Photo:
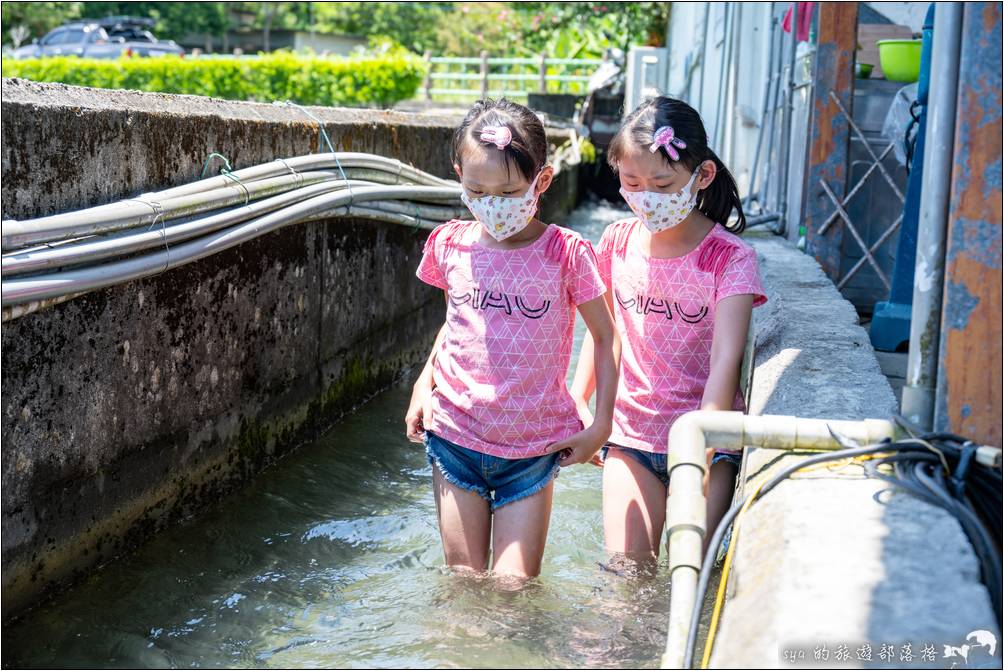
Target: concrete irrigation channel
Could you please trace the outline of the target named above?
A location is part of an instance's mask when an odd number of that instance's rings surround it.
[[[84,664],[106,664],[109,656],[74,657],[71,628],[91,605],[108,613],[100,626],[129,630],[117,644],[82,633],[99,650],[130,662],[228,664],[248,662],[347,664],[345,641],[333,633],[349,626],[393,627],[384,634],[405,648],[408,636],[434,641],[432,625],[460,628],[457,659],[423,651],[370,653],[392,665],[500,661],[479,642],[480,606],[505,599],[438,582],[436,537],[425,529],[424,463],[395,442],[401,376],[425,356],[443,316],[441,296],[413,278],[429,223],[452,203],[423,202],[428,218],[404,207],[370,208],[328,217],[323,211],[192,260],[96,287],[65,301],[32,293],[32,310],[5,295],[2,333],[3,607],[5,626],[5,665],[60,663],[20,649],[38,627],[68,638],[53,648]],[[962,642],[969,631],[995,627],[974,555],[957,522],[945,512],[870,480],[827,471],[784,484],[750,511],[736,556],[712,666],[775,666],[785,645],[813,641],[916,640]],[[71,87],[4,79],[2,91],[3,219],[21,222],[125,201],[195,183],[211,153],[226,155],[234,171],[327,152],[317,123],[296,107]],[[854,312],[812,260],[783,240],[753,232],[746,237],[758,253],[770,301],[756,315],[750,413],[848,420],[891,417],[897,404]],[[569,473],[557,495],[553,567],[521,609],[504,610],[509,633],[563,631],[559,621],[581,611],[579,599],[645,625],[602,649],[588,638],[609,619],[581,619],[580,646],[556,646],[539,636],[526,664],[657,665],[668,624],[666,587],[602,577],[598,479],[589,471]],[[306,568],[319,591],[289,598],[273,615],[229,633],[190,624],[198,645],[143,658],[200,616],[191,609],[234,611],[246,593],[232,583],[251,580],[232,559],[258,577],[282,573],[246,543],[277,539],[240,506],[257,506],[264,521],[283,519],[268,503],[292,495],[272,486],[312,470],[330,475],[333,487],[300,491],[317,503],[290,533],[299,540],[281,560],[308,566],[317,535],[367,551],[330,554],[331,572]],[[447,149],[457,118],[386,111],[312,108],[338,153],[384,157],[441,181],[453,178]],[[430,604],[454,598],[463,612],[455,619],[437,619],[435,606],[395,628],[390,613],[422,606],[415,599],[395,601],[383,625],[344,605],[384,568],[387,580],[407,574]],[[118,264],[159,252],[157,235],[219,213],[189,211],[166,221],[148,207],[141,225],[89,242]],[[26,238],[9,242],[4,224],[4,284],[73,270],[67,244]],[[114,610],[116,569],[137,582],[137,598],[152,599],[171,590],[143,587],[144,578],[162,573],[206,592],[206,602],[180,601],[162,611]],[[384,473],[357,453],[368,434],[386,442],[392,487],[374,484],[374,498],[402,492],[412,508],[368,501],[337,464],[342,460],[379,484]],[[315,173],[311,197],[336,197],[341,168],[326,163],[303,169],[261,177],[262,199],[281,198],[297,174]],[[574,166],[564,168],[543,216],[562,222],[578,199]],[[745,458],[741,487],[799,456],[752,448]],[[570,223],[592,239],[624,212],[594,204],[573,212]],[[220,177],[214,188],[241,207],[253,179]],[[358,189],[394,188],[399,182],[374,186],[373,166],[345,166]],[[236,534],[211,561],[201,533],[228,536],[220,519]],[[174,549],[205,558],[170,569]],[[394,511],[423,530],[403,531],[385,518]],[[224,582],[210,586],[196,578],[200,562]],[[556,596],[547,584],[591,585]],[[227,647],[235,635],[251,641],[238,651]],[[388,387],[362,415],[351,412]],[[640,637],[644,659],[625,651]],[[262,476],[263,469],[303,446]],[[313,658],[311,645],[330,646]]]

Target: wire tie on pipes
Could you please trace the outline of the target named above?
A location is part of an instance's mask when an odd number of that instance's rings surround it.
[[[141,198],[134,198],[132,199],[127,199],[122,202],[136,202],[151,208],[154,214],[154,217],[151,223],[146,230],[152,230],[153,227],[163,214],[163,209],[159,202],[148,200]],[[103,233],[101,235],[106,235],[111,231]]]
[[[418,203],[412,202],[415,222],[411,232],[416,233],[421,229],[421,219],[419,213],[419,208]]]
[[[250,197],[249,191],[242,181],[229,171],[221,168],[221,175],[225,176],[235,182],[244,191],[245,199],[245,206],[249,205]]]
[[[232,173],[232,167],[227,157],[217,152],[211,152],[205,160],[200,179],[204,179],[208,168],[213,158],[219,158],[224,162],[224,166],[219,171],[221,175],[238,184],[244,192],[245,198],[245,207],[250,203],[250,192],[240,179]]]
[[[223,173],[224,171],[228,172],[232,170],[229,160],[222,154],[215,152],[211,152],[206,159],[201,174],[200,179],[204,179],[209,165],[213,158],[219,158],[223,160],[224,164],[224,168],[221,168],[220,172]]]
[[[295,178],[298,186],[302,185],[303,181],[303,175],[290,166],[285,160],[281,158],[277,158],[276,160],[284,165]]]
[[[289,100],[285,100],[285,105],[294,107],[303,113],[318,124],[320,135],[331,152],[335,162],[349,193],[349,207],[353,203],[354,197],[351,185],[329,138],[324,127],[323,122],[304,107],[297,104]],[[277,101],[272,104],[283,104]]]
[[[155,215],[153,220],[146,230],[151,231],[156,225],[159,219],[161,222],[161,235],[164,243],[166,254],[166,258],[164,267],[160,272],[162,273],[168,270],[170,262],[170,249],[167,241],[166,228],[166,220],[162,218],[164,213],[160,204],[153,201],[142,201],[154,208]]]

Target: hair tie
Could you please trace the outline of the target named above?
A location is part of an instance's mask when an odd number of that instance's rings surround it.
[[[667,153],[673,161],[678,161],[680,157],[675,148],[685,149],[687,145],[684,141],[675,136],[674,129],[670,126],[662,126],[655,131],[653,141],[649,148],[650,152],[655,153],[660,146],[664,147]]]
[[[512,139],[512,132],[505,126],[486,126],[480,132],[480,141],[493,144],[500,150],[509,145]]]

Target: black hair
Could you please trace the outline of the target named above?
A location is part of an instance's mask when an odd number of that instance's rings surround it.
[[[732,233],[739,234],[745,229],[746,220],[735,179],[720,159],[708,146],[708,138],[702,119],[695,109],[681,100],[660,96],[642,104],[628,116],[608,147],[607,158],[612,170],[617,171],[618,163],[627,151],[629,145],[647,149],[653,143],[655,131],[664,126],[672,127],[676,137],[686,143],[685,149],[675,148],[679,156],[679,161],[692,173],[702,163],[707,160],[713,161],[717,170],[715,178],[710,185],[698,192],[696,208],[711,220],[722,224]],[[668,163],[677,163],[669,155],[665,147],[660,145],[658,151]],[[730,226],[728,220],[733,208],[738,213],[737,221]]]
[[[503,98],[496,100],[488,98],[477,101],[468,112],[455,133],[452,142],[451,159],[454,164],[462,167],[462,157],[465,149],[472,141],[495,147],[489,143],[480,141],[480,131],[487,126],[505,126],[511,131],[512,141],[503,149],[507,171],[512,163],[527,180],[532,180],[545,164],[547,159],[547,142],[544,128],[539,118],[529,108]]]

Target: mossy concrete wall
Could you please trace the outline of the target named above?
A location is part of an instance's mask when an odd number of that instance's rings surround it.
[[[194,513],[289,450],[323,430],[341,412],[361,402],[405,368],[424,358],[443,315],[442,294],[413,279],[426,233],[405,227],[364,221],[332,220],[288,227],[212,257],[154,277],[103,290],[2,324],[2,539],[3,613],[5,620],[53,589],[128,549],[165,524]],[[106,203],[197,179],[209,152],[223,153],[235,168],[322,150],[317,125],[295,108],[192,97],[88,89],[5,79],[2,84],[2,217],[22,219]],[[449,140],[457,119],[381,111],[313,108],[337,149],[389,155],[443,177],[450,175]]]

